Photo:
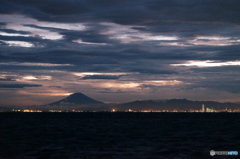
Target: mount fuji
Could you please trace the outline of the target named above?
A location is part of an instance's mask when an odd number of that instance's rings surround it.
[[[59,101],[58,101],[48,104],[50,106],[65,105],[89,105],[87,104],[91,105],[104,104],[104,103],[93,99],[81,93],[74,93],[69,96]]]

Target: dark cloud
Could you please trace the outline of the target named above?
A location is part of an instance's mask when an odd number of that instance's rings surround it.
[[[9,78],[0,78],[0,81],[15,81],[15,79]]]
[[[207,23],[208,22],[212,23],[217,22],[239,23],[239,17],[240,13],[239,8],[239,0],[194,0],[190,1],[180,0],[144,0],[120,1],[111,1],[103,0],[99,1],[93,0],[89,1],[83,0],[79,1],[73,0],[52,0],[50,1],[46,0],[39,2],[28,0],[12,0],[2,1],[1,13],[5,13],[18,12],[32,16],[40,20],[51,21],[73,22],[87,20],[97,20],[110,21],[121,24],[149,24],[170,21],[197,22]]]
[[[1,29],[2,32],[10,33],[15,34],[24,34],[22,35],[26,34],[30,34],[30,32],[24,31],[18,31],[11,29]],[[0,23],[0,25],[1,25],[1,24]]]
[[[139,66],[137,67],[131,67],[131,71],[133,72],[137,72],[147,74],[178,74],[178,72],[174,70],[168,69],[163,70],[165,69],[159,69],[148,67],[144,66],[146,67]]]
[[[0,88],[18,88],[33,87],[42,87],[42,85],[34,84],[0,84]]]
[[[126,5],[127,5],[128,1],[126,0],[118,1],[120,0],[92,0],[90,1],[89,2],[89,3],[95,6],[100,6],[105,8],[112,7],[120,7],[118,6],[123,7]]]
[[[75,40],[82,40],[83,42],[98,43],[109,43],[118,42],[117,40],[109,39],[110,38],[106,35],[101,34],[100,32],[105,30],[110,27],[100,25],[96,25],[92,26],[93,25],[87,25],[88,29],[87,30],[79,31],[75,31],[66,29],[62,29],[49,27],[44,27],[33,25],[23,25],[26,26],[41,29],[47,30],[59,33],[59,34],[63,35],[63,39],[59,40],[62,41],[67,41],[68,43],[72,43],[74,39]]]
[[[49,88],[63,88],[60,86],[49,86]]]
[[[49,1],[47,0],[43,0],[40,2],[36,2],[29,0],[8,0],[8,2],[12,2],[12,9],[15,5],[19,5],[23,7],[20,9],[24,9],[26,10],[30,8],[34,8],[39,10],[44,13],[55,15],[67,15],[83,13],[87,11],[87,6],[84,6],[81,1],[71,0],[67,1],[63,0],[53,0]],[[10,6],[9,7],[10,9]]]
[[[235,46],[230,46],[222,47],[217,56],[216,59],[221,60],[240,60],[240,46],[238,45],[233,45]]]
[[[230,75],[231,77],[231,75],[235,76],[239,74],[240,74],[239,70],[239,66],[222,66],[218,67],[209,67],[195,68],[191,68],[191,70],[195,71],[193,72],[203,73],[207,73],[207,74],[212,73],[216,73],[220,74],[218,73],[224,74],[228,76]],[[225,61],[220,61],[223,62]]]
[[[118,94],[119,93],[124,94],[128,94],[130,92],[118,91],[100,91],[96,93],[101,93],[108,94],[117,93]]]
[[[2,31],[5,27],[6,23],[4,23],[0,22],[0,28]]]
[[[83,42],[100,43],[109,43],[113,40],[110,41],[108,38],[108,36],[97,33],[99,32],[95,30],[88,30],[90,31],[75,32],[77,31],[60,32],[60,34],[64,35],[64,38],[68,41],[77,40],[81,39]]]
[[[121,75],[122,76],[109,75],[88,75],[86,76],[82,77],[84,78],[80,78],[85,80],[88,79],[103,79],[108,80],[119,79],[119,78],[123,76]]]
[[[150,89],[155,90],[166,87],[170,87],[168,86],[159,86],[148,84],[142,84],[138,87],[143,88],[152,88]]]
[[[163,13],[160,15],[163,15],[170,20],[174,20],[192,22],[204,22],[202,23],[208,22],[212,23],[217,22],[228,22],[239,23],[239,19],[236,17],[240,15],[239,8],[239,1],[235,0],[225,1],[227,0],[194,0],[190,1],[180,0],[172,0],[168,1],[160,0],[154,0],[148,5],[150,9],[159,13]]]
[[[223,92],[227,92],[235,94],[240,94],[240,88],[239,83],[240,81],[238,80],[230,80],[226,79],[224,80],[216,80],[214,81],[210,80],[206,80],[200,81],[196,83],[190,85],[185,88],[181,88],[181,89],[185,89],[189,90],[198,88],[203,89],[215,90]]]
[[[0,35],[0,40],[13,41],[19,41],[34,42],[44,42],[45,41],[45,42],[49,40],[45,40],[44,40],[39,37],[29,37],[15,36],[4,36]]]

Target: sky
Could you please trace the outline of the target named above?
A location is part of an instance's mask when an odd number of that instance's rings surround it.
[[[121,103],[137,100],[185,98],[191,100],[209,100],[223,102],[240,102],[240,0],[234,0],[43,0],[39,1],[27,0],[0,0],[0,105],[43,105],[64,98],[72,93],[81,92],[95,99],[108,103],[115,102]]]

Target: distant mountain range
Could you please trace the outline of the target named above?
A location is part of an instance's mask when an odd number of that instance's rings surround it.
[[[189,109],[201,110],[203,103],[206,108],[221,109],[233,109],[240,108],[240,104],[232,103],[222,103],[210,101],[193,101],[185,99],[172,99],[168,100],[162,100],[164,101],[159,100],[155,101],[156,100],[140,101],[136,101],[119,105],[119,108],[124,109],[142,110],[146,109],[159,110],[175,110],[173,109],[180,110],[191,110]]]
[[[98,110],[105,110],[110,109],[125,110],[131,109],[136,110],[142,110],[146,109],[157,110],[186,110],[195,109],[200,110],[204,103],[205,107],[216,109],[233,109],[240,108],[240,104],[234,103],[222,103],[210,101],[193,101],[185,99],[181,99],[159,100],[149,100],[135,101],[127,103],[119,104],[106,104],[100,101],[95,100],[81,93],[75,93],[59,101],[48,104],[48,106],[71,106],[78,107],[80,108],[84,106],[85,109],[88,109],[88,104],[91,109],[97,108],[95,109]]]

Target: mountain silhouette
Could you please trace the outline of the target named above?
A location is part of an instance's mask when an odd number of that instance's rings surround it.
[[[171,99],[167,100],[162,100],[164,101],[158,100],[153,100],[135,101],[127,103],[120,104],[118,105],[118,109],[123,110],[133,109],[134,110],[142,110],[146,109],[159,110],[173,110],[175,109],[180,110],[184,110],[195,109],[199,110],[201,109],[203,104],[205,105],[205,107],[217,109],[227,109],[225,108],[232,109],[236,109],[240,107],[240,104],[234,103],[223,103],[211,101],[193,101],[185,99]]]
[[[76,93],[72,94],[69,96],[59,101],[57,101],[53,103],[47,104],[51,106],[56,105],[80,105],[95,104],[104,104],[104,103],[93,99],[81,93]]]

